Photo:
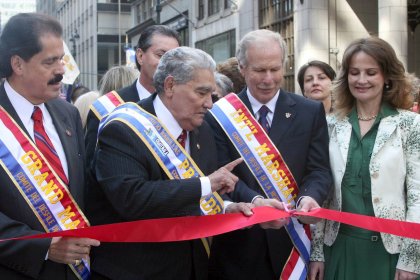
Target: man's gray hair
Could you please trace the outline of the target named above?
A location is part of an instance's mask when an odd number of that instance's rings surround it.
[[[284,68],[286,66],[287,58],[287,47],[285,41],[279,33],[264,29],[260,29],[258,30],[252,31],[246,34],[241,40],[238,45],[236,53],[236,57],[238,60],[240,66],[248,66],[247,55],[247,51],[250,46],[261,39],[265,38],[268,39],[272,39],[273,41],[278,43],[281,49],[282,53],[282,64]]]
[[[164,54],[161,58],[153,78],[153,82],[158,94],[163,93],[164,89],[164,82],[166,77],[172,76],[177,84],[184,84],[194,79],[194,76],[197,70],[205,69],[214,72],[216,67],[216,63],[210,55],[201,50],[183,46],[170,50]]]

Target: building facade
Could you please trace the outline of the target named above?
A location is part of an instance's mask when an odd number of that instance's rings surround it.
[[[354,39],[371,35],[378,36],[386,40],[393,46],[408,72],[420,76],[420,29],[418,25],[420,21],[420,0],[274,0],[134,0],[128,1],[96,0],[62,0],[57,9],[57,15],[66,30],[65,39],[71,50],[74,41],[76,45],[76,59],[82,72],[81,77],[82,82],[88,81],[89,86],[96,84],[100,75],[110,67],[125,60],[123,47],[135,47],[142,31],[147,27],[154,24],[165,24],[177,30],[181,34],[182,45],[200,48],[209,53],[218,62],[234,56],[237,44],[246,32],[260,28],[273,30],[282,34],[288,46],[288,54],[285,75],[284,88],[291,91],[297,91],[296,73],[302,65],[313,59],[318,59],[328,63],[338,71],[343,53],[347,45]]]
[[[63,26],[64,33],[63,38],[73,55],[79,67],[81,73],[77,82],[86,86],[92,90],[96,90],[98,83],[105,72],[113,66],[125,64],[125,54],[124,50],[125,40],[125,33],[131,25],[131,6],[128,1],[104,0],[37,0],[37,11],[49,14],[57,18]]]

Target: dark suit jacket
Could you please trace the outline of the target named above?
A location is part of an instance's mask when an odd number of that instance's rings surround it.
[[[0,279],[77,279],[68,265],[55,263],[45,259],[51,239],[40,239],[36,240],[0,242]],[[45,103],[50,114],[64,149],[68,164],[69,178],[69,189],[76,202],[83,210],[83,197],[85,180],[84,175],[85,164],[84,159],[85,153],[82,127],[80,117],[76,108],[65,101],[58,98]],[[45,232],[40,223],[29,206],[3,169],[0,167],[0,239],[17,236],[23,236],[37,234]],[[12,117],[23,130],[29,135],[26,130],[7,96],[3,84],[0,85],[0,104]]]
[[[193,215],[200,215],[199,201],[201,196],[201,186],[199,178],[194,178],[182,180],[169,180],[149,150],[134,132],[124,124],[120,122],[112,122],[103,129],[100,135],[94,157],[93,167],[97,184],[90,185],[89,196],[90,200],[88,214],[93,224],[102,224],[135,220]],[[199,239],[194,241],[159,243],[106,243],[93,250],[92,257],[92,270],[112,279],[207,279],[207,256]],[[213,172],[217,166],[216,149],[211,130],[205,122],[200,127],[190,133],[190,143],[191,155],[202,171],[206,174]],[[155,94],[139,103],[149,112],[155,114],[153,103]]]
[[[280,152],[292,173],[299,187],[299,196],[311,196],[321,205],[327,195],[331,182],[328,148],[328,135],[324,109],[321,103],[312,101],[295,94],[280,91],[269,136]],[[290,252],[292,244],[285,230],[264,230],[256,225],[250,229],[236,231],[214,238],[210,261],[210,279],[259,279],[259,271],[271,267],[277,280]],[[210,124],[214,130],[218,151],[219,165],[223,165],[238,157],[238,153],[214,119],[209,119]],[[262,190],[246,165],[243,163],[234,170],[243,183],[250,188],[257,191],[263,195]],[[239,97],[252,113],[252,108],[245,90],[240,93]],[[232,196],[235,201],[243,201],[237,187]],[[286,113],[290,113],[290,117],[286,118]]]
[[[97,137],[98,129],[100,121],[94,113],[90,110],[87,117],[85,137],[86,155],[86,162],[89,169],[92,163],[94,153],[97,141]],[[120,96],[124,102],[139,102],[139,96],[137,90],[136,84],[137,82],[137,78],[136,81],[131,85],[117,91]]]

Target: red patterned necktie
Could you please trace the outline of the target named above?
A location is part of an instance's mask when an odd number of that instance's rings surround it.
[[[269,133],[270,129],[270,125],[267,118],[267,113],[268,115],[269,110],[267,106],[263,105],[258,111],[260,116],[258,121],[266,132]]]
[[[187,136],[188,135],[186,130],[182,130],[181,134],[180,135],[177,139],[177,140],[181,145],[185,150],[185,147]]]
[[[44,128],[43,123],[43,115],[41,109],[35,105],[34,110],[32,118],[34,122],[34,135],[36,145],[40,151],[44,156],[50,165],[65,184],[68,184],[68,180],[63,169],[61,162],[55,149]]]

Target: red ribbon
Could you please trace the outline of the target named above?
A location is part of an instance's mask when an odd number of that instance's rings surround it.
[[[194,216],[144,220],[95,226],[79,229],[61,231],[29,236],[1,239],[0,241],[60,237],[83,237],[95,239],[104,242],[164,242],[196,239],[220,234],[239,229],[260,223],[282,218],[287,218],[293,216],[306,216],[331,220],[374,231],[387,233],[420,240],[420,224],[410,222],[379,218],[320,208],[309,212],[287,212],[268,207],[253,208],[254,215],[247,217],[240,213],[202,216]]]

